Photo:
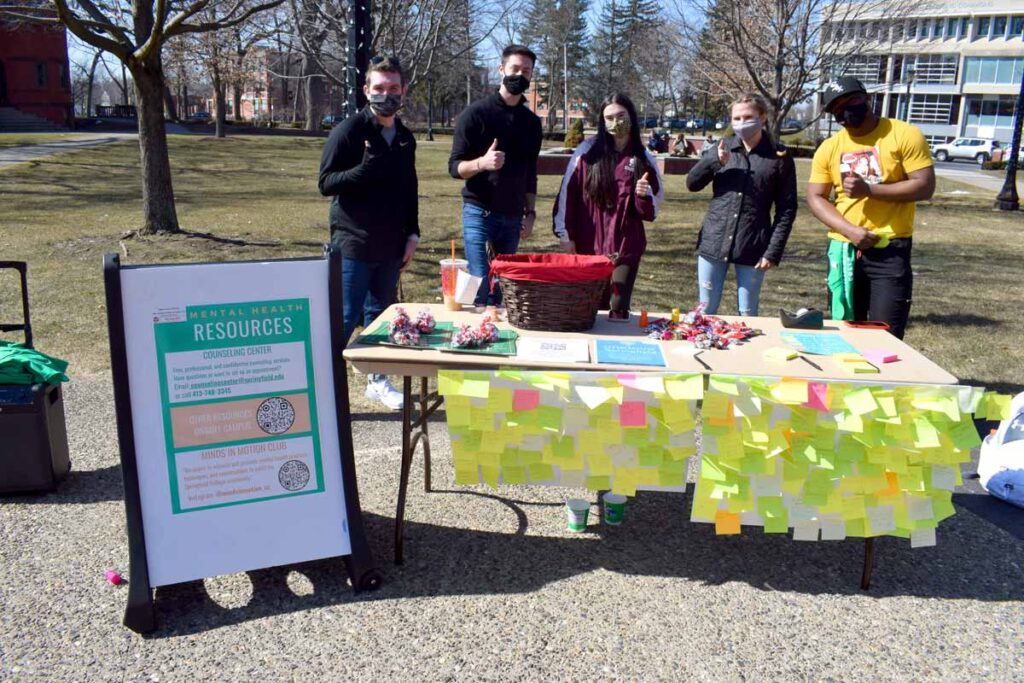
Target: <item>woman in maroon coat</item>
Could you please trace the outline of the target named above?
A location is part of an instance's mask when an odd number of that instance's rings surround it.
[[[609,320],[628,321],[631,294],[646,243],[643,221],[654,221],[663,196],[663,185],[654,159],[643,146],[634,105],[625,94],[615,93],[602,102],[596,135],[583,141],[571,158],[555,204],[554,231],[565,252],[592,255],[608,255],[614,257],[616,266],[611,278],[611,287],[602,306],[610,309]]]

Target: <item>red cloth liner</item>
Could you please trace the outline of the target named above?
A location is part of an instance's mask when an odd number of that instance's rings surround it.
[[[579,282],[609,279],[615,267],[613,261],[605,256],[552,253],[529,254],[499,255],[492,260],[490,273],[492,278],[502,276],[513,280],[539,282]]]

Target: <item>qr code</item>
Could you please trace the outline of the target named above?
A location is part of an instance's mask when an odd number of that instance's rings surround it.
[[[263,401],[257,410],[257,423],[261,430],[269,434],[281,434],[287,432],[295,422],[295,410],[291,403],[282,397],[272,397]]]
[[[279,470],[278,480],[283,488],[289,491],[297,491],[302,489],[306,486],[310,479],[310,471],[307,465],[301,461],[297,460],[291,460],[284,463]]]

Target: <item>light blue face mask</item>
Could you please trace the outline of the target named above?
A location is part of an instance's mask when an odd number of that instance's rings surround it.
[[[733,122],[732,126],[734,133],[744,140],[748,141],[756,136],[763,128],[763,123],[759,117],[748,121]]]

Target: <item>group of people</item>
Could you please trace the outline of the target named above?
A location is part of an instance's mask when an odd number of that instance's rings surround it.
[[[915,202],[932,197],[935,183],[928,143],[916,127],[872,113],[866,89],[856,78],[840,78],[824,87],[824,107],[843,128],[817,149],[808,186],[808,204],[815,217],[829,228],[828,287],[834,319],[882,320],[898,338],[904,335],[912,294],[911,248]],[[330,234],[343,256],[344,332],[347,340],[359,325],[368,325],[394,301],[399,276],[411,263],[419,242],[415,138],[397,116],[407,85],[397,59],[374,57],[366,73],[367,106],[333,130],[323,150],[319,177],[320,192],[331,199]],[[736,273],[738,313],[755,317],[765,272],[780,265],[797,211],[797,184],[793,155],[767,132],[768,106],[758,94],[743,94],[729,106],[733,134],[707,146],[685,182],[692,193],[711,185],[713,195],[697,239],[697,291],[707,313],[717,313],[730,264]],[[458,118],[449,163],[451,177],[462,180],[464,249],[471,274],[483,279],[474,301],[479,308],[501,306],[501,290],[489,281],[489,248],[499,254],[513,254],[536,227],[537,158],[542,144],[541,120],[526,106],[524,95],[533,76],[537,56],[527,47],[512,44],[501,53],[499,90],[467,107]],[[553,231],[565,253],[609,255],[616,263],[603,304],[613,321],[628,321],[632,291],[647,242],[643,223],[656,220],[665,192],[657,161],[644,146],[635,106],[625,93],[612,93],[600,104],[596,134],[583,140],[570,159],[552,210]],[[367,396],[397,410],[404,398],[383,376],[369,376]]]

